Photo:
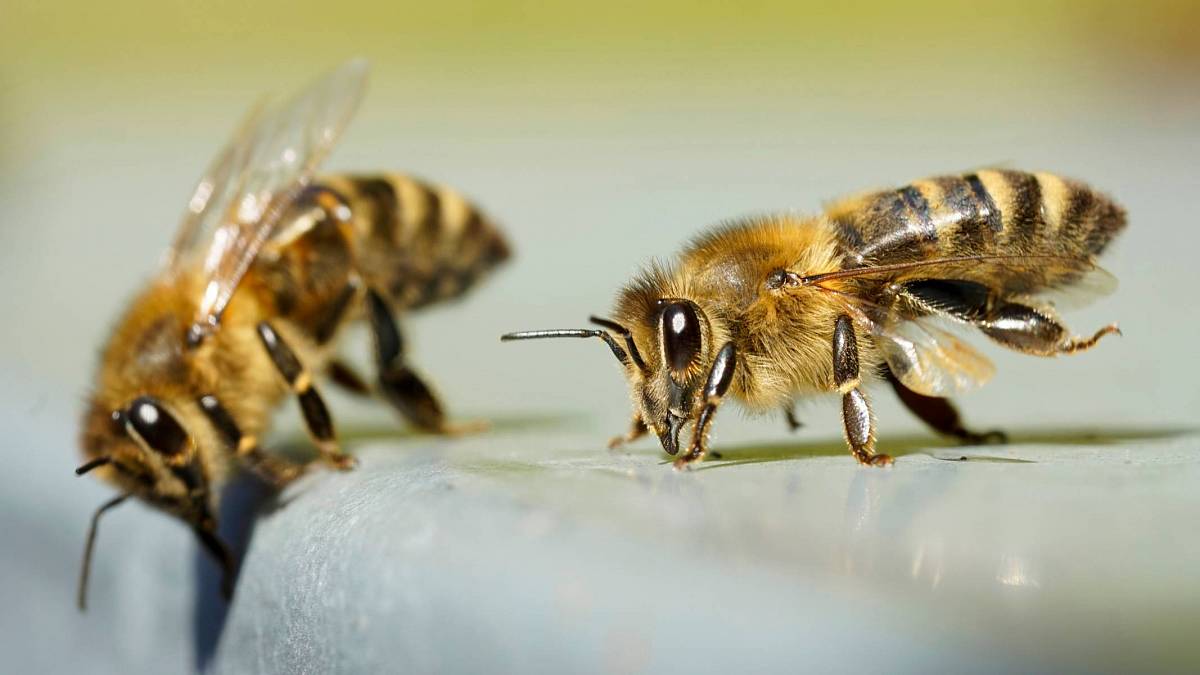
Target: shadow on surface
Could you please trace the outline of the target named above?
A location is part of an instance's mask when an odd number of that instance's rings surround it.
[[[299,494],[292,490],[287,498],[283,498],[271,488],[244,472],[231,482],[222,493],[219,521],[219,536],[231,547],[239,562],[238,573],[253,534],[255,519],[260,515],[283,508]],[[197,671],[203,671],[214,658],[231,604],[220,595],[221,573],[218,565],[198,546],[193,561],[197,571],[195,585],[196,599],[193,612],[194,660]],[[339,430],[340,440],[353,451],[353,444],[373,440],[425,438],[437,439],[441,437],[416,431],[401,421],[373,426],[353,426]],[[513,416],[489,418],[490,428],[482,434],[565,428],[578,421],[577,417],[566,415],[544,415],[540,416]],[[310,441],[302,437],[281,439],[270,451],[278,456],[302,463],[318,460]],[[238,591],[235,582],[234,597]]]
[[[1087,445],[1113,445],[1128,441],[1165,439],[1195,433],[1195,429],[1118,428],[1109,429],[1081,428],[1077,429],[1010,431],[1008,443],[984,445],[958,445],[931,435],[913,435],[887,438],[879,443],[880,449],[895,457],[917,454],[925,454],[937,459],[952,461],[1015,463],[1033,463],[1033,460],[987,453],[988,449],[1000,449],[1027,444],[1076,446]],[[816,457],[842,456],[849,454],[844,440],[827,440],[805,442],[784,442],[720,448],[721,458],[707,460],[695,470],[706,470],[739,465],[771,462]],[[971,454],[960,454],[960,450],[970,450]]]
[[[463,438],[471,438],[488,434],[500,434],[536,430],[548,430],[566,428],[578,423],[585,417],[573,415],[523,415],[521,416],[502,416],[479,418],[487,422],[489,426],[486,430],[461,436]],[[339,428],[339,436],[345,444],[364,441],[421,437],[434,439],[443,438],[454,438],[419,431],[402,421],[391,423],[354,426],[343,429]],[[453,422],[466,422],[476,418],[464,417],[451,420]]]
[[[193,615],[194,660],[198,672],[204,671],[214,656],[232,600],[227,601],[221,594],[221,569],[206,552],[197,546],[194,558],[195,574],[195,600]],[[277,495],[274,489],[247,474],[241,474],[223,490],[220,506],[218,535],[226,542],[237,558],[238,566],[236,573],[240,576],[241,567],[252,536],[256,517],[261,512],[274,506]],[[234,598],[238,592],[235,578]]]

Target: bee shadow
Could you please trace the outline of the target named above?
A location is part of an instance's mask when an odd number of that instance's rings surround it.
[[[238,563],[235,573],[234,590],[235,597],[237,592],[236,576],[240,575],[241,565],[252,537],[256,516],[282,507],[279,491],[248,473],[243,473],[230,482],[223,491],[220,503],[218,536],[228,545]],[[204,671],[212,660],[225,625],[231,601],[224,598],[221,592],[222,574],[220,566],[201,548],[197,547],[194,557],[195,581],[195,600],[193,612],[194,661],[198,672]]]
[[[1035,461],[1001,454],[990,455],[980,449],[991,447],[1001,447],[1028,444],[1073,446],[1088,445],[1115,445],[1130,441],[1163,439],[1194,433],[1195,429],[1171,428],[1102,428],[1089,427],[1052,430],[1033,430],[1008,432],[1008,442],[983,445],[961,445],[930,435],[913,435],[887,438],[881,449],[894,457],[923,454],[945,461],[993,462],[1002,463],[1033,463]],[[804,442],[787,442],[748,445],[721,449],[721,458],[708,458],[697,470],[708,470],[734,466],[820,457],[836,457],[849,455],[844,441],[839,439]]]
[[[586,418],[580,415],[549,415],[522,415],[494,416],[482,418],[488,425],[482,431],[466,434],[465,438],[491,434],[505,434],[539,430],[543,431],[576,427]],[[418,430],[402,422],[396,423],[378,423],[363,425],[356,425],[339,431],[339,438],[347,445],[367,441],[411,438],[415,437],[440,438],[445,437]],[[452,422],[460,421],[453,418]],[[310,452],[303,449],[302,453]]]

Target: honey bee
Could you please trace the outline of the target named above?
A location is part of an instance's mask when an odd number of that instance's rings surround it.
[[[121,316],[103,352],[82,423],[81,444],[86,461],[75,473],[94,472],[121,491],[94,514],[84,552],[78,599],[82,610],[99,516],[132,496],[183,520],[222,567],[224,594],[231,594],[236,561],[217,535],[217,501],[221,484],[235,467],[246,467],[279,487],[300,476],[306,466],[262,451],[259,441],[273,410],[288,393],[295,397],[321,458],[338,469],[350,468],[354,461],[340,450],[330,414],[313,381],[321,373],[360,394],[371,388],[332,354],[340,331],[348,322],[366,316],[374,335],[378,393],[417,428],[442,434],[463,429],[448,422],[440,400],[407,361],[395,313],[458,297],[509,256],[509,248],[493,223],[458,193],[398,175],[318,177],[315,170],[332,149],[365,93],[367,64],[351,60],[283,103],[254,108],[195,188],[161,270]]]
[[[799,425],[791,411],[793,399],[825,393],[840,394],[845,438],[852,456],[864,465],[889,466],[893,458],[876,451],[875,423],[863,383],[875,378],[887,379],[905,406],[936,431],[970,443],[1003,440],[1003,434],[969,432],[948,397],[984,384],[994,373],[994,365],[953,333],[976,329],[998,344],[1027,354],[1049,356],[1085,351],[1119,328],[1113,323],[1084,338],[1073,336],[1059,318],[1058,309],[1112,292],[1116,280],[1093,262],[1126,224],[1124,209],[1086,185],[1048,173],[986,170],[965,175],[937,177],[836,202],[815,218],[782,215],[736,220],[701,235],[683,250],[674,264],[653,264],[620,291],[611,319],[591,317],[599,329],[540,330],[506,334],[500,339],[601,338],[622,365],[629,382],[634,413],[630,431],[609,443],[611,448],[653,432],[668,455],[680,454],[680,432],[690,426],[690,441],[673,464],[680,469],[706,456],[713,416],[727,395],[758,413],[782,408],[793,430]]]

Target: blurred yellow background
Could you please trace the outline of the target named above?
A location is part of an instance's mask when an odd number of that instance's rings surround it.
[[[1194,190],[1200,72],[1200,5],[1194,2],[884,3],[608,3],[467,2],[413,3],[39,3],[8,0],[0,24],[0,196],[9,212],[0,231],[6,288],[2,309],[32,326],[0,336],[1,352],[18,368],[71,392],[85,386],[107,323],[158,258],[193,180],[245,109],[266,92],[286,93],[349,56],[366,55],[374,65],[370,94],[330,164],[332,168],[409,170],[463,189],[506,226],[519,255],[512,267],[467,308],[438,313],[416,329],[434,366],[449,370],[445,386],[482,409],[505,390],[490,369],[498,355],[535,369],[534,350],[500,352],[492,334],[515,328],[570,323],[608,306],[613,290],[650,256],[666,256],[700,227],[745,213],[785,209],[811,211],[838,195],[939,173],[997,164],[1075,175],[1115,194],[1131,211],[1132,226],[1109,263],[1126,284],[1118,298],[1075,321],[1080,330],[1116,317],[1134,337],[1152,299],[1168,311],[1191,276],[1178,243]],[[1125,355],[1114,346],[1059,368],[1107,378],[1166,380],[1166,367],[1126,342]],[[1137,413],[1114,398],[1107,412],[1140,421],[1161,410],[1177,418],[1195,398],[1165,393]],[[598,396],[624,403],[604,364],[555,345],[548,352],[611,386]],[[1046,373],[1044,363],[1002,355],[1016,369],[1011,384]],[[482,333],[442,339],[447,327],[469,317]],[[563,403],[548,391],[532,394],[534,403]],[[588,407],[596,396],[580,393],[573,404]],[[1011,406],[1011,391],[997,390],[996,401]],[[1076,417],[1095,407],[1079,402]]]
[[[608,387],[562,400],[550,389],[530,393],[532,403],[591,407],[597,397],[623,407],[620,385],[597,359],[566,347],[501,352],[493,335],[514,328],[570,324],[607,306],[615,288],[649,257],[667,255],[704,225],[746,213],[788,209],[811,211],[838,195],[935,174],[992,165],[1051,170],[1087,180],[1127,204],[1133,224],[1108,262],[1126,284],[1119,296],[1073,321],[1079,330],[1117,318],[1127,325],[1126,342],[1056,367],[1063,377],[1093,377],[1102,392],[1114,381],[1141,381],[1149,399],[1133,406],[1118,399],[1055,401],[1066,420],[1102,411],[1126,420],[1182,419],[1197,396],[1154,388],[1173,368],[1135,342],[1141,327],[1170,316],[1195,278],[1178,237],[1195,238],[1189,202],[1196,193],[1197,120],[1200,116],[1200,3],[1185,2],[817,3],[539,3],[535,2],[41,3],[8,0],[0,24],[0,196],[8,212],[0,231],[6,288],[0,309],[24,321],[0,338],[1,352],[17,371],[39,376],[55,391],[79,391],[89,378],[94,350],[111,318],[158,258],[196,175],[246,108],[266,92],[286,93],[351,55],[367,56],[374,65],[370,94],[329,167],[407,170],[459,187],[504,224],[519,252],[515,263],[466,308],[435,312],[415,329],[433,371],[471,407],[487,409],[518,370],[533,388],[539,353],[572,360],[581,378],[597,378]],[[1046,363],[1000,354],[1013,377],[978,395],[1027,420],[1011,393],[1024,379],[1049,377]],[[1153,351],[1186,349],[1183,338],[1159,335]],[[480,334],[445,333],[468,316]],[[498,357],[515,370],[495,373]]]
[[[1165,97],[1163,115],[1181,115],[1200,70],[1199,4],[1182,0],[1151,2],[853,2],[837,4],[789,2],[626,2],[595,4],[568,2],[278,2],[47,3],[6,0],[0,29],[5,159],[10,162],[36,156],[39,142],[61,134],[61,124],[124,118],[174,129],[202,128],[201,115],[224,99],[244,102],[275,81],[289,86],[352,54],[366,55],[377,65],[379,95],[406,108],[470,106],[558,119],[659,104],[713,109],[778,99],[784,107],[798,100],[850,108],[886,103],[891,116],[913,125],[929,114],[961,126],[1020,104],[1012,95],[1045,108],[1075,103],[1102,92],[1107,104],[1137,104],[1147,92],[1178,86],[1181,91]],[[164,107],[178,112],[168,120],[146,114]]]

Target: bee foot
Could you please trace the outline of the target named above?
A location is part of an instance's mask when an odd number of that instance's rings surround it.
[[[693,464],[697,463],[704,458],[706,453],[704,451],[696,450],[692,450],[678,458],[673,463],[673,467],[677,470],[683,470],[688,468]]]
[[[452,437],[457,437],[471,435],[485,432],[491,429],[491,423],[487,420],[469,420],[469,421],[450,423],[443,423],[436,431],[437,433]]]
[[[347,471],[355,469],[358,464],[358,460],[352,456],[344,454],[339,452],[335,454],[329,454],[325,456],[325,460],[334,468],[340,471]]]
[[[1008,443],[1008,437],[1006,433],[1000,430],[993,430],[982,433],[966,433],[962,436],[962,440],[969,445],[999,445]]]
[[[884,454],[875,454],[864,456],[856,456],[860,464],[865,466],[882,467],[888,467],[894,465],[894,460],[890,455]]]

